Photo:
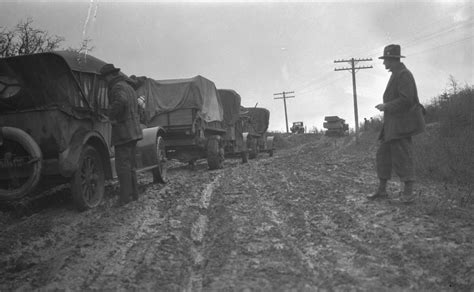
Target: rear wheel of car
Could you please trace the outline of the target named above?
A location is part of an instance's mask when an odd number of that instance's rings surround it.
[[[167,181],[167,167],[168,167],[167,163],[165,146],[165,142],[163,138],[164,137],[158,136],[156,140],[156,147],[157,163],[157,167],[153,169],[153,179],[155,183],[166,183]]]
[[[42,152],[38,145],[31,136],[21,129],[12,127],[0,127],[3,140],[0,146],[0,200],[13,200],[21,198],[31,193],[38,184],[41,176],[42,164]]]
[[[224,151],[222,146],[221,148],[218,138],[214,137],[210,137],[208,141],[207,150],[207,159],[208,165],[210,170],[218,169],[223,167],[224,155]]]
[[[71,183],[71,188],[74,201],[78,210],[83,211],[98,206],[103,198],[105,182],[104,167],[98,151],[93,147],[89,145],[85,145],[80,156],[78,168],[74,174]]]

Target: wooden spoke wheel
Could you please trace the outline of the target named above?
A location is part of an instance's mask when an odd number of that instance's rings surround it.
[[[98,206],[103,198],[105,181],[104,168],[102,161],[98,152],[95,148],[89,145],[85,145],[81,153],[78,167],[72,179],[71,186],[73,199],[78,209],[82,211]]]

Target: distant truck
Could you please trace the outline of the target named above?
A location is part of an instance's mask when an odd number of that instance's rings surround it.
[[[265,152],[269,153],[269,156],[273,156],[275,150],[273,140],[274,142],[274,136],[268,136],[267,130],[269,125],[269,119],[270,113],[268,109],[265,108],[255,107],[244,108],[241,109],[241,118],[243,121],[243,131],[245,136],[247,136],[247,146],[249,153],[249,158],[252,159],[256,158],[260,152]]]
[[[325,132],[326,137],[327,136],[344,136],[347,132],[349,129],[349,127],[347,123],[345,123],[345,120],[336,116],[326,116],[325,119],[325,123],[324,121],[323,127],[327,129]]]
[[[225,135],[223,136],[224,152],[226,157],[240,155],[243,163],[248,162],[247,135],[244,135],[244,126],[245,120],[241,116],[241,97],[236,91],[229,89],[218,89],[218,97],[221,103],[223,110],[223,125],[226,131]]]
[[[302,121],[297,121],[299,122],[293,122],[293,124],[291,128],[290,129],[292,133],[301,134],[303,134],[305,131],[304,125]]]

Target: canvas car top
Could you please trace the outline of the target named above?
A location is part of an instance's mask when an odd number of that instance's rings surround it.
[[[236,91],[228,89],[218,89],[218,96],[221,102],[223,110],[223,116],[224,122],[227,126],[231,126],[235,124],[240,117],[241,97]]]
[[[0,59],[0,111],[26,109],[51,105],[68,104],[72,104],[84,98],[81,95],[81,90],[78,90],[78,83],[72,72],[73,71],[97,74],[102,66],[106,63],[92,56],[70,51],[58,51],[56,52],[50,52],[4,58]],[[84,87],[80,88],[84,91]]]
[[[198,109],[199,116],[206,122],[219,121],[223,121],[223,110],[219,100],[217,90],[213,82],[199,75],[194,77],[185,79],[161,80],[156,80],[146,77],[137,77],[138,83],[137,91],[139,95],[145,96],[146,104],[145,113],[150,119],[159,114],[173,111],[177,109],[193,108]]]

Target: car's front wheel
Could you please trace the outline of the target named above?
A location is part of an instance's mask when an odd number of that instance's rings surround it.
[[[77,208],[82,211],[98,206],[103,198],[105,182],[104,167],[98,151],[93,147],[89,145],[85,145],[81,153],[79,161],[78,168],[74,174],[71,183],[72,196]]]

